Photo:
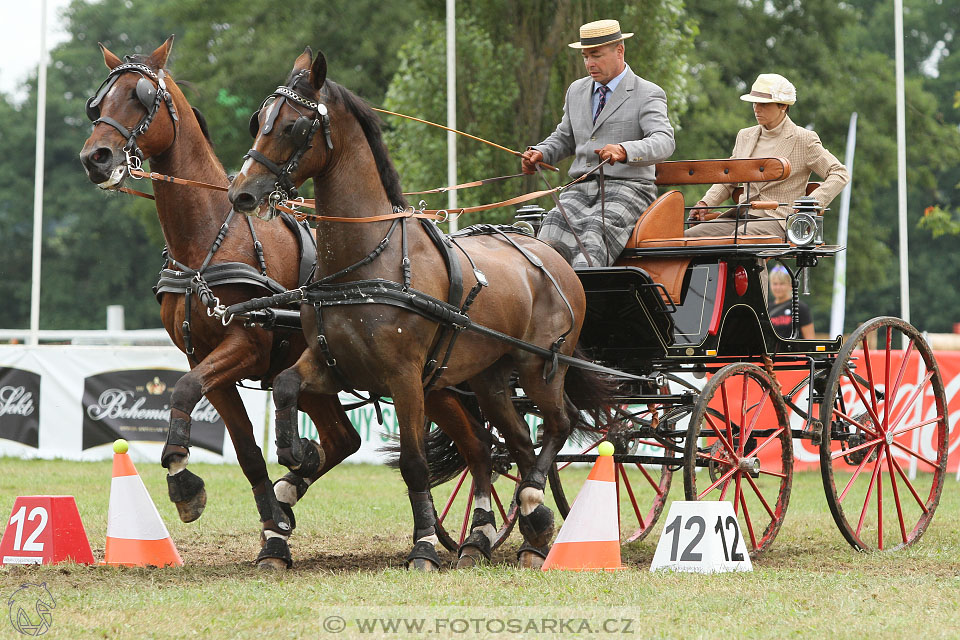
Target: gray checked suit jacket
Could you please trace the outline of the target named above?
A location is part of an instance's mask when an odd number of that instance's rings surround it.
[[[594,151],[608,144],[622,144],[627,154],[627,162],[604,167],[604,175],[609,178],[647,181],[653,183],[655,179],[655,163],[668,159],[675,149],[674,132],[668,118],[665,92],[658,86],[638,76],[627,66],[626,74],[608,98],[605,106],[594,125],[592,109],[593,80],[589,76],[573,82],[567,90],[562,120],[554,132],[543,141],[533,147],[543,154],[543,161],[552,164],[574,153],[575,159],[569,171],[571,178],[577,178],[597,166],[598,156]]]

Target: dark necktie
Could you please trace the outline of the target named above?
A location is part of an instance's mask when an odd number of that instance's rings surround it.
[[[602,85],[597,89],[600,93],[598,105],[597,110],[594,116],[593,121],[594,125],[604,107],[606,103],[606,96],[610,90],[606,85]]]

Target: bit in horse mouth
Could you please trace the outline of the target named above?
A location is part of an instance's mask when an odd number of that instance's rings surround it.
[[[118,165],[113,170],[110,176],[107,180],[97,184],[98,188],[106,190],[113,189],[119,186],[125,176],[126,168],[124,165]]]

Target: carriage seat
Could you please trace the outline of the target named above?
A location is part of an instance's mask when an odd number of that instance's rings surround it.
[[[784,242],[782,237],[763,235],[684,237],[685,212],[683,194],[677,190],[670,190],[660,196],[643,212],[626,244],[625,249],[639,248],[705,246],[744,244],[775,244]],[[784,179],[790,175],[790,164],[786,158],[747,158],[737,159],[663,162],[656,165],[656,184],[668,185],[765,182]],[[662,257],[650,256],[638,257],[622,255],[614,264],[621,266],[637,266],[647,271],[654,281],[663,285],[672,301],[679,304],[684,277],[691,258],[680,256]]]

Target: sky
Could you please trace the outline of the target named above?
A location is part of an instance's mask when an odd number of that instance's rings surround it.
[[[0,25],[3,25],[3,36],[0,40],[0,92],[12,95],[18,100],[25,98],[25,93],[22,88],[26,80],[31,74],[35,74],[40,57],[41,12],[42,0],[0,0]],[[70,0],[46,0],[47,10],[47,46],[48,50],[68,38],[63,23],[58,14],[69,4]]]

